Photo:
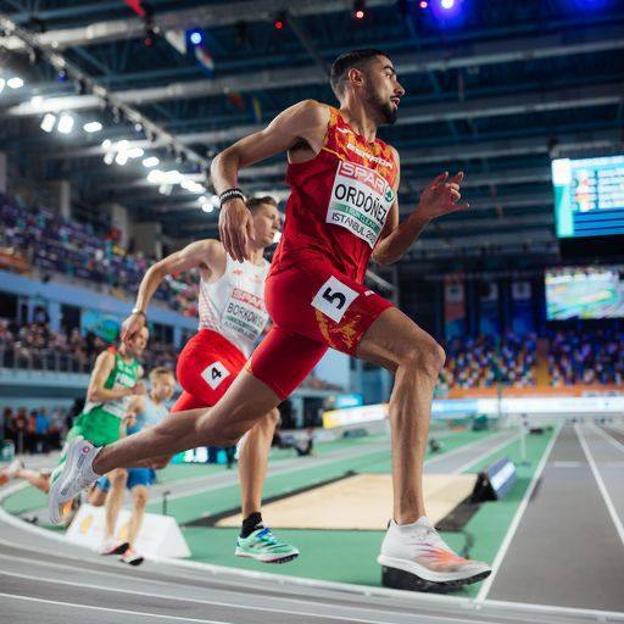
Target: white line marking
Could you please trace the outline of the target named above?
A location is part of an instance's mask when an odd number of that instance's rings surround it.
[[[193,561],[154,557],[150,561],[173,567],[218,576],[221,583],[242,584],[246,587],[249,579],[275,583],[276,585],[292,590],[303,587],[309,590],[337,591],[341,593],[341,599],[351,599],[354,595],[369,598],[393,599],[395,607],[400,601],[414,607],[423,606],[430,608],[452,605],[453,608],[462,608],[481,611],[488,606],[519,610],[542,611],[546,613],[589,615],[603,622],[607,618],[621,617],[622,613],[589,609],[577,609],[552,605],[489,600],[482,604],[465,597],[419,593],[380,587],[358,585],[341,582],[322,581],[314,579],[291,577],[273,573],[227,567]],[[26,523],[13,517],[0,506],[0,519],[21,530],[55,541],[69,544],[62,535]],[[0,543],[36,554],[58,555],[58,553],[44,548],[30,548],[0,538]],[[16,486],[4,488],[0,493],[0,502],[16,492],[29,486],[25,483],[21,483]],[[75,560],[79,565],[83,560],[63,553],[63,558]],[[285,601],[302,602],[299,598],[279,598]],[[167,582],[154,579],[144,579],[150,582],[167,584]],[[218,588],[224,591],[236,592],[235,588]],[[91,570],[101,574],[109,574],[109,572]],[[20,596],[6,595],[19,600]],[[105,567],[104,562],[93,562]],[[189,580],[186,576],[180,580]]]
[[[371,442],[372,448],[359,447],[356,452],[345,452],[337,451],[328,456],[318,458],[319,463],[296,466],[281,466],[279,470],[269,470],[268,478],[316,468],[349,459],[355,460],[372,454],[392,453],[389,444],[386,448],[382,448],[382,443]],[[166,498],[169,502],[207,492],[211,492],[230,487],[238,487],[238,482],[234,476],[232,481],[216,485],[205,484],[201,486],[171,495]],[[424,462],[424,466],[439,461],[443,461],[484,442],[487,438],[482,438],[446,452],[441,455],[430,458]],[[155,505],[163,500],[162,494],[149,499],[149,505]],[[210,477],[212,478],[226,476],[221,474]],[[165,487],[169,484],[163,483],[158,485]],[[173,482],[170,487],[176,487]]]
[[[594,424],[591,425],[595,432],[599,434],[606,441],[613,446],[618,450],[624,453],[624,445],[600,427]]]
[[[554,461],[551,465],[555,468],[577,468],[582,466],[582,462],[578,461]]]
[[[101,592],[118,593],[135,596],[190,603],[208,606],[281,614],[294,615],[303,617],[327,619],[365,624],[387,624],[387,620],[380,620],[339,615],[327,613],[317,613],[295,610],[253,606],[217,601],[196,599],[192,598],[112,587],[88,583],[42,578],[42,577],[0,570],[0,576],[6,576],[43,583],[56,584],[72,587],[91,589]],[[470,623],[474,621],[463,618],[429,615],[428,619]],[[223,624],[210,620],[191,620],[189,621],[215,622],[215,624]],[[358,607],[348,607],[355,611],[367,609]],[[331,606],[335,609],[346,608],[339,606]],[[406,615],[398,612],[399,617]]]
[[[372,453],[385,453],[386,449],[379,446],[378,450],[373,450],[369,448],[357,448],[358,452],[343,453],[340,457],[334,456],[333,452],[330,457],[319,457],[316,463],[308,464],[297,466],[281,466],[279,470],[269,470],[267,478],[308,470],[328,465],[349,459],[357,460],[362,457],[368,456]],[[166,498],[169,502],[207,492],[212,492],[231,487],[238,487],[237,475],[233,475],[231,481],[215,485],[208,484],[171,495]],[[148,504],[152,505],[162,501],[163,497],[161,494],[150,499]],[[386,451],[390,452],[389,445]],[[221,475],[225,477],[230,475]]]
[[[574,425],[574,428],[591,470],[596,481],[599,489],[617,532],[622,543],[624,544],[624,528],[603,480],[585,437],[579,425]]]
[[[66,602],[4,593],[0,593],[0,596],[11,599],[55,605],[66,607],[76,608],[81,610],[88,609],[111,613],[126,614],[136,616],[188,622],[192,622],[200,624],[233,624],[230,622],[212,620],[200,619],[144,612],[122,609],[118,609]]]
[[[485,442],[493,442],[492,437],[495,440],[503,436],[509,435],[505,432],[500,434],[495,434],[490,437],[481,438],[475,441],[465,445],[462,445],[444,453],[444,454],[430,458],[424,462],[425,466],[432,464],[439,461],[444,461],[476,446],[481,445]],[[473,459],[470,464],[475,463]],[[509,441],[511,438],[505,438]]]
[[[483,583],[475,601],[478,605],[484,602],[499,571],[505,556],[510,546],[533,492],[547,462],[555,442],[558,437],[561,430],[561,425],[553,435],[544,452],[531,481],[516,512],[492,564],[492,573]]]
[[[611,619],[622,622],[623,612],[605,611],[590,609],[568,607],[530,603],[516,603],[502,600],[490,599],[485,603],[489,607],[511,610],[516,610],[520,607],[529,611],[540,611],[544,613],[563,615],[569,615],[574,617],[585,616],[591,617],[600,622],[606,622]]]
[[[454,474],[462,473],[472,466],[479,463],[484,459],[496,453],[502,449],[516,442],[520,435],[514,435],[504,441],[500,444],[493,448],[487,450],[483,453],[467,462],[463,465],[457,469],[453,471],[453,475]]]

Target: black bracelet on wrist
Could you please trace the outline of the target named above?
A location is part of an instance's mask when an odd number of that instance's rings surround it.
[[[246,198],[243,192],[238,188],[230,188],[225,191],[219,195],[219,201],[221,209],[225,203],[231,200],[236,198],[240,199],[244,202]]]
[[[132,310],[132,314],[135,315],[142,315],[145,321],[147,321],[147,317],[145,313],[141,310],[137,308],[135,308]]]

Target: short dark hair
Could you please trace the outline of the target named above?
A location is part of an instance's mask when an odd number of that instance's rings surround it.
[[[266,195],[268,196],[254,197],[248,198],[246,201],[246,205],[248,209],[254,214],[262,205],[269,204],[275,207],[278,207],[278,203],[273,197]]]
[[[390,58],[388,54],[380,50],[374,49],[357,49],[342,54],[336,58],[332,65],[330,73],[330,83],[333,90],[337,97],[344,93],[345,82],[348,70],[354,67],[361,70],[371,59],[380,56]]]

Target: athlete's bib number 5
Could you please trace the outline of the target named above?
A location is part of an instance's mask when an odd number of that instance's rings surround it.
[[[214,391],[216,390],[221,383],[230,375],[230,371],[219,361],[215,361],[215,362],[206,367],[202,372],[202,377]]]
[[[312,301],[312,306],[317,309],[337,323],[341,321],[344,315],[359,293],[332,276],[322,285]]]

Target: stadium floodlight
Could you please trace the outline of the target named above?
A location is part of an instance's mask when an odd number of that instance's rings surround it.
[[[90,134],[98,132],[102,130],[103,126],[100,122],[96,121],[92,121],[84,124],[83,127],[84,131]]]
[[[202,194],[205,192],[205,188],[202,185],[187,177],[186,177],[181,180],[180,185],[183,189],[196,194]]]
[[[101,146],[103,149],[108,150],[112,147],[112,142],[110,139],[106,139],[102,142]]]
[[[58,132],[64,134],[68,134],[72,132],[74,125],[74,118],[69,114],[63,113],[59,119],[57,128]]]
[[[0,78],[0,92],[1,94],[6,85],[6,81],[2,78]]]
[[[126,151],[127,157],[131,159],[141,158],[144,154],[144,150],[142,148],[138,147],[134,147]]]
[[[23,87],[24,83],[23,79],[17,76],[16,76],[9,78],[6,82],[7,86],[12,89],[18,89]]]
[[[454,8],[455,2],[455,0],[441,0],[441,5],[443,9],[448,10]]]
[[[157,157],[153,156],[145,158],[142,162],[142,163],[145,168],[151,168],[157,166],[160,162],[160,161]]]
[[[170,184],[166,183],[162,183],[159,187],[159,193],[160,193],[166,196],[170,196],[174,187]]]
[[[115,161],[118,165],[123,166],[127,163],[128,159],[128,155],[126,151],[122,151],[116,154]]]
[[[105,164],[110,165],[114,162],[115,158],[115,156],[114,152],[110,151],[105,154],[103,161],[104,159]]]
[[[52,132],[56,124],[57,119],[55,115],[51,113],[46,113],[42,120],[40,125],[41,129],[48,133]]]
[[[30,104],[34,106],[36,106],[40,104],[44,101],[44,97],[40,95],[34,95],[30,100]]]

